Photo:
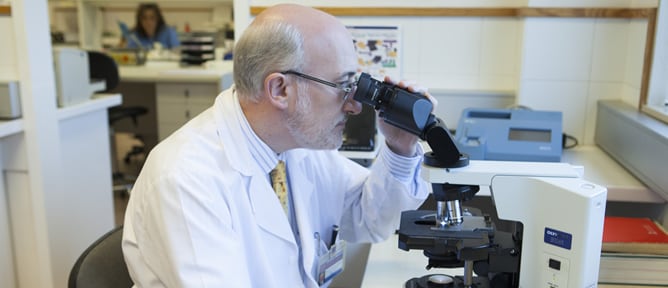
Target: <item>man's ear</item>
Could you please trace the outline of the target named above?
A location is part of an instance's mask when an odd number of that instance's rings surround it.
[[[287,109],[288,105],[288,81],[286,75],[279,73],[271,73],[265,78],[264,85],[265,93],[268,97],[268,99],[271,104],[279,109]]]

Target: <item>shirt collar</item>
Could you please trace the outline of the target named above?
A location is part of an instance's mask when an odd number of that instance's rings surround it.
[[[279,160],[283,160],[284,156],[276,153],[263,141],[257,135],[253,130],[250,125],[241,108],[236,89],[234,92],[234,96],[237,100],[234,106],[235,117],[240,127],[245,141],[240,141],[248,144],[248,149],[251,153],[252,156],[262,171],[268,174],[271,170],[275,168]]]

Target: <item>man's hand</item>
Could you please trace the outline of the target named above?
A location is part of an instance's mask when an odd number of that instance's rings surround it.
[[[401,129],[387,123],[379,117],[378,123],[380,132],[385,136],[385,140],[389,148],[395,153],[402,156],[409,157],[415,156],[416,143],[419,139],[418,137]],[[409,91],[419,93],[423,95],[432,102],[435,110],[438,101],[428,92],[426,88],[420,87],[411,82],[405,81],[395,82],[387,75],[383,81],[390,84],[396,85]]]

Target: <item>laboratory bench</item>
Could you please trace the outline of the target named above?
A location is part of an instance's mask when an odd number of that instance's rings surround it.
[[[138,66],[119,66],[120,81],[119,86],[113,91],[123,95],[123,106],[140,106],[148,109],[147,114],[138,118],[136,123],[126,119],[113,124],[116,132],[126,132],[140,135],[144,142],[147,151],[191,119],[212,105],[216,96],[225,89],[232,85],[232,61],[211,61],[199,66],[180,66],[178,62],[149,62],[144,65]]]

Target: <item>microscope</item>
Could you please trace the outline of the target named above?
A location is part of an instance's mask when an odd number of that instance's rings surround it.
[[[361,73],[354,99],[366,105],[371,105],[386,122],[415,135],[427,142],[432,151],[424,154],[422,177],[431,183],[436,206],[436,211],[420,210],[402,212],[398,247],[407,251],[413,249],[422,250],[428,261],[426,268],[463,268],[463,275],[454,276],[436,273],[410,279],[405,284],[406,288],[421,287],[508,288],[512,287],[535,288],[588,288],[597,286],[607,189],[582,179],[583,169],[563,163],[492,161],[469,160],[467,156],[460,153],[444,123],[432,113],[433,104],[423,96],[374,79],[366,73]],[[462,204],[473,197],[482,187],[488,187],[499,219],[511,221],[513,228],[506,231],[499,230],[490,216],[475,208],[467,208]]]

